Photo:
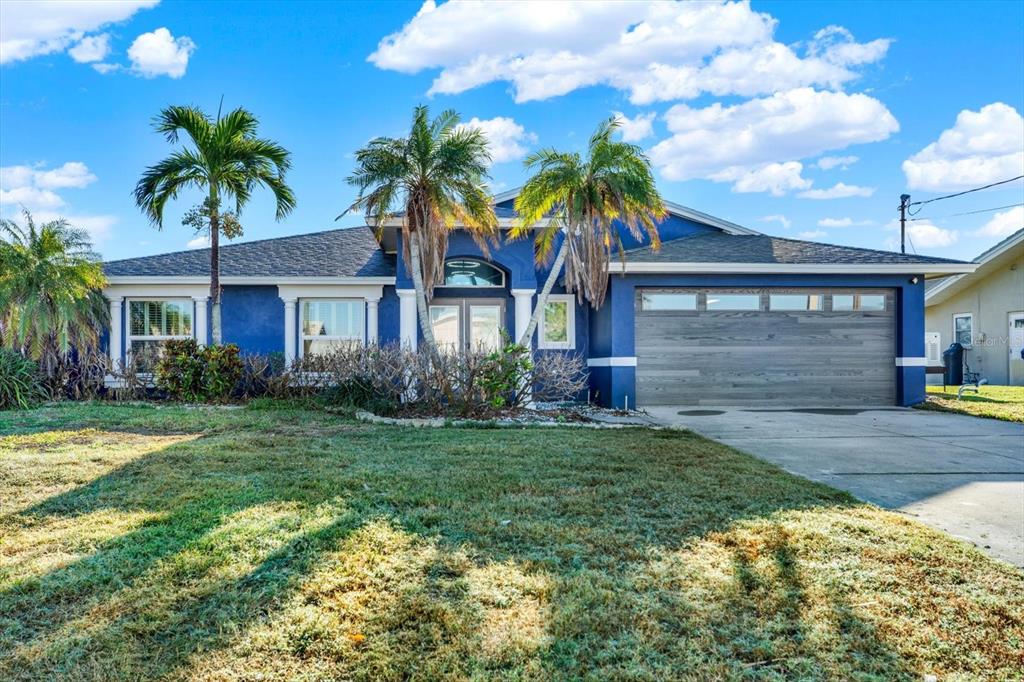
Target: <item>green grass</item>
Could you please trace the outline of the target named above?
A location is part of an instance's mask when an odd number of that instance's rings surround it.
[[[415,429],[370,426],[316,411],[264,403],[261,409],[193,409],[82,404],[0,414],[0,672],[2,680],[82,679],[353,680],[456,679],[696,679],[918,680],[927,672],[945,679],[1019,679],[1024,648],[1024,574],[936,531],[691,434],[652,430],[516,429]]]
[[[981,387],[979,393],[965,391],[962,399],[957,399],[958,387],[947,387],[927,385],[928,400],[919,407],[926,409],[961,413],[976,416],[1016,422],[1024,422],[1024,386],[995,386],[985,385]]]

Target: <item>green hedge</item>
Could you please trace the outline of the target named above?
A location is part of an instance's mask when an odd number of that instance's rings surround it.
[[[168,340],[164,345],[162,354],[155,368],[155,380],[157,388],[167,393],[170,398],[190,402],[222,402],[230,398],[242,376],[243,366],[238,347],[233,344],[200,347],[193,339]]]

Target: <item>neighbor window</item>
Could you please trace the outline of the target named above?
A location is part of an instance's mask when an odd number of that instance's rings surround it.
[[[129,300],[129,324],[128,347],[131,360],[139,371],[151,371],[160,355],[163,344],[170,339],[192,338],[193,332],[193,303],[189,298],[179,300]]]
[[[307,299],[302,301],[301,310],[301,351],[302,355],[323,353],[352,342],[362,342],[364,338],[365,324],[364,320],[365,304],[362,299]]]
[[[697,307],[697,293],[665,292],[646,292],[641,294],[641,309],[647,311],[695,311]]]
[[[706,293],[706,306],[707,310],[751,311],[756,311],[760,310],[760,295],[755,293],[753,294],[738,294],[734,293],[722,294],[711,292]]]
[[[823,310],[823,296],[819,294],[771,294],[769,298],[769,310],[776,311],[819,311]]]
[[[572,349],[575,345],[575,322],[574,300],[572,295],[550,295],[540,319],[539,332],[539,349]]]
[[[850,311],[884,311],[886,308],[885,294],[835,294],[832,298],[832,310],[841,312]]]
[[[954,341],[960,344],[966,348],[972,347],[973,331],[973,316],[969,313],[963,313],[961,314],[954,314],[953,321]]]
[[[485,262],[466,259],[455,259],[445,262],[445,278],[443,287],[504,287],[504,273],[497,268]]]

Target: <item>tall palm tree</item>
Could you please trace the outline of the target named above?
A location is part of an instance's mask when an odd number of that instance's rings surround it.
[[[484,253],[488,253],[488,244],[497,234],[497,220],[486,184],[490,159],[487,140],[479,129],[458,126],[460,115],[449,109],[430,121],[427,106],[415,107],[410,134],[403,138],[378,137],[356,152],[356,169],[346,181],[360,190],[358,196],[348,210],[362,209],[380,230],[385,222],[400,214],[405,262],[414,282],[420,326],[426,343],[432,353],[436,353],[436,343],[427,310],[427,303],[436,285],[443,282],[449,234],[458,223],[466,229]]]
[[[639,147],[612,139],[620,124],[614,117],[600,124],[590,139],[586,156],[549,149],[540,150],[524,159],[525,168],[535,171],[514,202],[519,219],[509,234],[514,239],[527,236],[536,228],[535,255],[539,265],[551,264],[551,270],[540,293],[530,321],[519,344],[528,347],[552,289],[565,265],[565,288],[598,309],[604,301],[608,282],[608,265],[614,248],[622,258],[623,246],[616,223],[624,225],[636,239],[648,238],[655,248],[660,247],[657,223],[667,213],[657,188],[649,160]],[[553,264],[550,259],[557,245]]]
[[[106,283],[99,255],[93,252],[87,232],[71,227],[63,218],[36,226],[30,212],[24,211],[25,225],[21,226],[12,220],[0,220],[0,337],[5,345],[28,354],[51,376],[73,347],[80,351],[97,346],[100,331],[109,319],[109,312],[100,290]]]
[[[295,196],[285,181],[285,175],[291,164],[289,152],[275,142],[257,137],[258,119],[241,107],[215,120],[194,106],[171,106],[161,111],[154,121],[154,130],[165,135],[169,143],[177,144],[181,131],[187,135],[193,148],[182,148],[145,171],[134,191],[135,201],[158,229],[162,229],[164,206],[186,188],[195,188],[207,194],[203,207],[209,212],[212,340],[214,344],[222,344],[219,261],[219,236],[223,229],[220,218],[221,202],[234,200],[235,214],[239,214],[257,186],[263,186],[271,190],[276,200],[276,220],[284,218],[295,206]]]

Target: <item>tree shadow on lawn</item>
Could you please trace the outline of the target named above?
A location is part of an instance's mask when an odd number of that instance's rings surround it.
[[[827,610],[843,618],[808,628],[798,555],[771,519],[783,512],[859,506],[851,498],[687,433],[640,431],[609,431],[344,428],[317,435],[297,421],[274,434],[244,431],[217,433],[151,453],[15,516],[37,524],[105,509],[142,510],[162,515],[98,547],[92,554],[42,575],[16,581],[0,595],[0,677],[13,679],[65,674],[108,678],[213,676],[217,670],[265,671],[283,678],[314,668],[342,677],[392,679],[485,675],[521,677],[775,676],[792,673],[821,678],[821,671],[856,672],[892,679],[910,675],[897,658],[835,593]],[[769,524],[736,540],[733,529],[746,523]]]

